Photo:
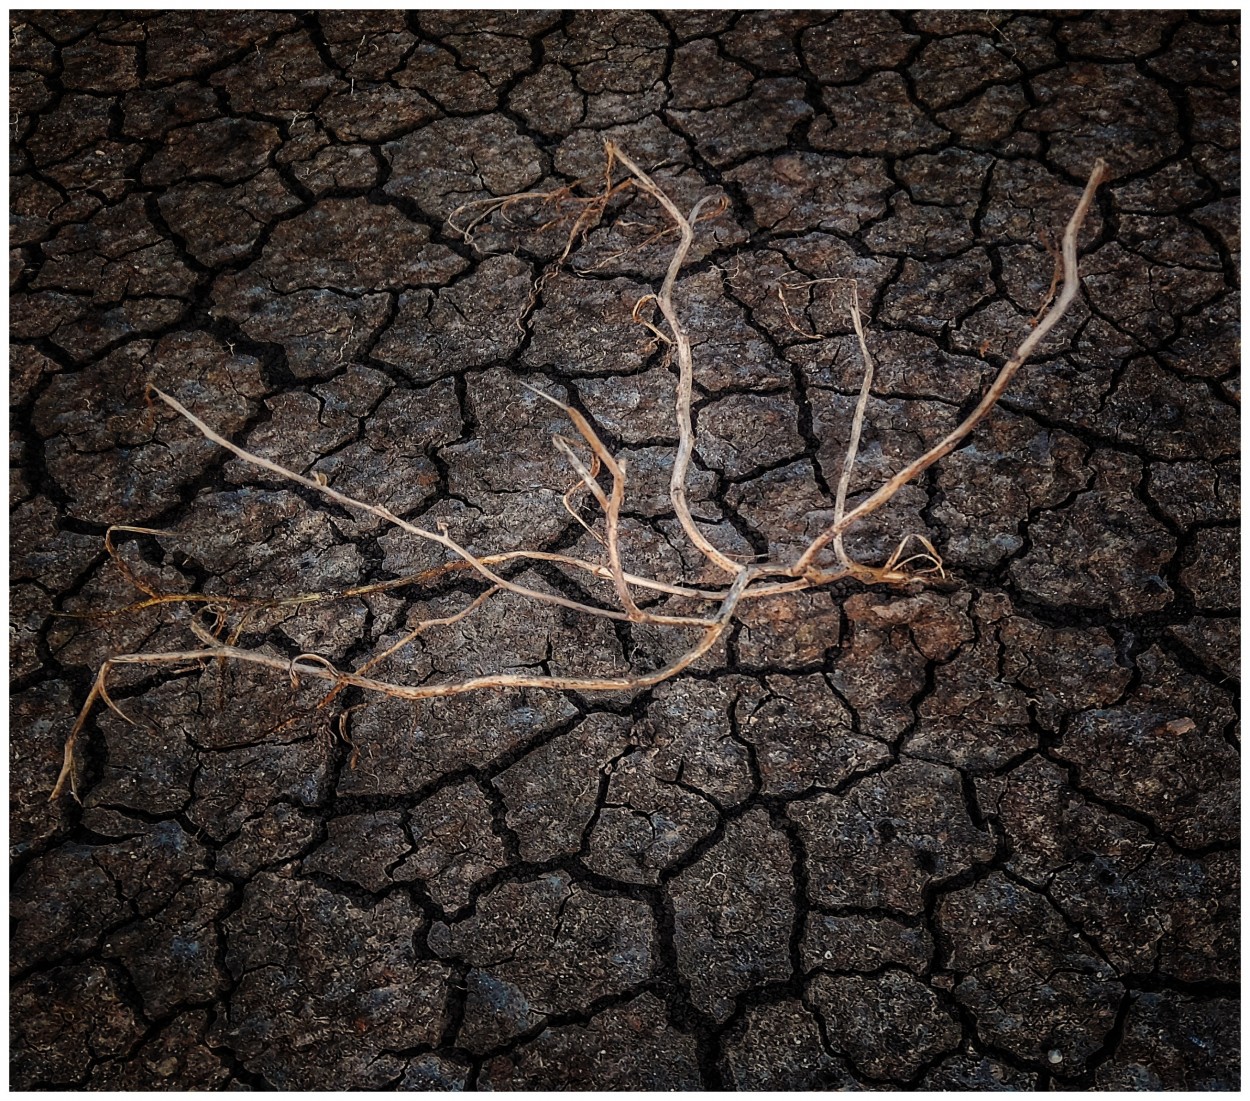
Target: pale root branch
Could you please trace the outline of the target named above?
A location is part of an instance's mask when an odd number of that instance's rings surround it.
[[[579,213],[558,264],[566,260],[576,240],[596,224],[611,198],[629,186],[657,201],[680,235],[659,292],[639,300],[632,313],[674,351],[679,372],[673,406],[679,434],[669,486],[672,509],[692,547],[732,580],[726,590],[671,583],[629,572],[622,558],[620,523],[627,485],[627,467],[606,447],[588,418],[572,406],[534,387],[528,387],[563,412],[590,451],[589,466],[560,435],[554,442],[579,478],[563,496],[564,505],[605,549],[606,561],[595,562],[557,552],[519,549],[478,556],[460,544],[441,522],[435,532],[407,521],[386,508],[339,492],[323,476],[307,477],[232,443],[172,396],[150,385],[147,392],[185,419],[205,437],[253,467],[302,486],[350,510],[368,513],[419,539],[439,545],[452,556],[446,562],[413,575],[334,592],[265,599],[159,593],[136,577],[116,551],[113,532],[167,535],[153,528],[115,526],[106,532],[105,550],[145,598],[106,616],[172,604],[197,605],[215,617],[212,630],[193,613],[188,622],[202,648],[112,656],[103,663],[65,743],[62,766],[51,798],[68,788],[77,796],[74,748],[95,705],[100,701],[130,723],[108,694],[106,679],[115,665],[195,665],[215,659],[260,665],[298,680],[307,677],[331,683],[317,707],[325,707],[349,686],[413,702],[483,690],[546,689],[582,692],[629,691],[651,687],[684,671],[716,645],[743,600],[789,594],[850,577],[868,583],[899,583],[927,573],[945,573],[939,553],[924,535],[908,535],[881,568],[858,564],[846,551],[842,535],[856,522],[888,502],[899,489],[959,445],[996,404],[1016,372],[1073,303],[1080,286],[1075,242],[1107,167],[1098,160],[1062,239],[1062,288],[963,423],[848,511],[847,500],[875,370],[853,280],[812,280],[807,283],[848,283],[849,311],[864,369],[830,522],[793,562],[767,561],[747,566],[716,547],[698,528],[686,501],[688,472],[696,442],[692,423],[693,361],[690,340],[673,301],[674,284],[694,242],[694,226],[710,198],[701,199],[687,215],[621,148],[608,141],[603,192],[588,199],[573,199],[571,188],[488,201],[459,229],[468,239],[485,218],[523,200],[579,203]],[[501,591],[589,616],[695,630],[695,639],[675,660],[653,672],[607,677],[586,677],[496,673],[445,683],[409,685],[378,679],[368,673],[432,628],[460,623]],[[260,611],[295,609],[320,601],[350,599],[404,587],[425,585],[456,572],[473,572],[489,587],[456,613],[420,621],[391,645],[347,672],[316,653],[286,659],[236,645],[243,629]],[[494,568],[525,561],[549,562],[609,584],[620,608],[589,604],[513,582]],[[635,591],[717,605],[711,615],[666,615],[639,606]],[[604,515],[604,533],[596,532],[571,509],[570,494],[584,486]],[[655,301],[669,333],[640,318],[641,307]],[[816,559],[831,544],[838,564],[822,570]],[[778,291],[789,324],[806,337],[791,317],[784,293],[791,285]],[[629,172],[625,180],[613,183],[613,167],[619,163]],[[610,491],[599,483],[601,470],[611,477]],[[239,616],[222,642],[230,615]],[[913,540],[923,549],[906,555]]]
[[[850,299],[850,313],[860,349],[863,365],[863,378],[849,433],[847,450],[835,496],[834,525],[840,524],[844,515],[846,499],[861,437],[863,421],[875,372],[875,364],[868,349],[858,303],[858,286],[852,283]],[[844,548],[843,534],[840,529],[834,540],[835,553],[843,568],[852,569],[853,565]]]
[[[630,171],[641,188],[660,203],[680,231],[680,241],[672,257],[663,283],[655,301],[670,329],[675,346],[679,372],[676,405],[679,439],[670,480],[670,498],[675,512],[687,537],[704,556],[731,576],[739,574],[743,567],[717,549],[696,526],[686,500],[686,480],[695,442],[692,424],[693,361],[690,341],[672,302],[672,292],[679,272],[693,243],[694,233],[692,223],[711,196],[698,201],[688,218],[638,165],[612,142],[605,142],[608,157],[616,159]]]
[[[1049,310],[1032,328],[1014,354],[1002,368],[972,413],[936,445],[891,478],[876,491],[849,512],[840,517],[812,542],[792,568],[793,575],[803,575],[814,563],[814,559],[827,544],[854,522],[885,504],[898,490],[955,448],[997,403],[1016,373],[1049,331],[1065,314],[1078,293],[1080,283],[1076,249],[1077,238],[1099,186],[1107,174],[1107,162],[1097,159],[1083,193],[1065,231],[1062,242],[1063,289]]]

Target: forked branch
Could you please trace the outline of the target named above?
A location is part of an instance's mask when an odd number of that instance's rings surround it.
[[[957,447],[999,401],[1015,374],[1047,334],[1064,316],[1077,295],[1080,284],[1076,249],[1078,236],[1098,188],[1107,174],[1107,162],[1097,159],[1083,193],[1065,231],[1062,244],[1063,289],[1046,314],[1035,324],[1012,356],[1002,368],[972,413],[937,444],[896,474],[850,512],[839,517],[811,543],[789,572],[796,576],[806,576],[820,551],[855,522],[879,508],[891,499],[897,491]]]
[[[678,375],[673,407],[678,437],[669,484],[672,509],[692,547],[730,579],[726,589],[665,582],[627,571],[621,550],[620,521],[627,488],[626,464],[610,453],[587,418],[576,409],[539,389],[534,392],[563,411],[591,453],[589,467],[561,436],[554,442],[603,513],[605,561],[595,562],[551,551],[518,549],[478,556],[455,540],[442,523],[435,532],[397,516],[384,506],[361,500],[248,451],[224,437],[172,396],[152,386],[147,395],[178,413],[208,439],[255,468],[300,485],[352,511],[368,513],[418,539],[436,544],[449,553],[449,560],[420,574],[333,593],[312,593],[271,600],[158,593],[121,568],[146,597],[121,611],[175,604],[214,609],[218,620],[212,630],[194,613],[189,624],[201,647],[184,650],[116,655],[102,665],[67,740],[53,799],[68,787],[77,796],[74,748],[96,703],[102,702],[130,722],[106,692],[108,673],[117,665],[194,665],[217,659],[260,665],[295,679],[308,677],[330,683],[322,707],[348,687],[414,701],[477,691],[527,688],[613,693],[647,688],[681,673],[717,645],[742,601],[800,591],[848,577],[870,583],[898,582],[943,568],[936,549],[922,535],[908,536],[885,564],[877,568],[854,561],[846,551],[843,536],[851,526],[888,502],[901,488],[959,445],[998,402],[1017,371],[1069,309],[1079,290],[1076,241],[1107,167],[1098,160],[1062,239],[1062,289],[961,424],[849,510],[846,505],[874,371],[853,282],[848,306],[864,370],[830,522],[794,560],[743,565],[716,547],[698,527],[687,504],[687,479],[696,441],[691,412],[694,370],[691,342],[673,300],[677,279],[694,242],[694,226],[710,199],[703,198],[685,215],[659,185],[619,147],[608,141],[603,193],[581,201],[560,263],[603,214],[609,199],[629,188],[653,198],[668,215],[679,237],[655,302],[668,332],[643,321],[672,348]],[[462,621],[501,591],[586,615],[695,631],[694,639],[678,657],[654,672],[599,678],[497,673],[437,684],[406,685],[370,676],[370,671],[427,632]],[[262,609],[285,609],[431,582],[456,572],[477,574],[489,587],[453,615],[420,621],[396,642],[352,670],[341,670],[314,653],[286,659],[235,645],[247,617]],[[609,584],[619,607],[587,603],[514,582],[496,568],[523,561],[550,561]],[[572,188],[548,194],[528,194],[486,204],[459,227],[467,238],[487,218],[521,200],[569,202]],[[636,593],[682,598],[710,609],[702,615],[664,615],[639,605]],[[110,529],[105,548],[120,563],[111,539],[112,530],[166,534],[142,528]],[[831,543],[837,564],[824,570],[817,559]],[[224,620],[235,612],[241,617],[223,642]],[[613,166],[618,163],[630,174],[614,183]],[[598,480],[601,469],[612,479],[607,492]],[[924,550],[903,556],[912,539]],[[917,562],[930,564],[919,572],[908,568]]]

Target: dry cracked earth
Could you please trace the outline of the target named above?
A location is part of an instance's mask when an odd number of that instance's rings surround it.
[[[994,13],[18,13],[11,16],[13,1085],[30,1088],[1232,1089],[1238,1087],[1237,338],[1239,16],[1236,12]],[[674,376],[661,341],[629,312],[659,282],[675,241],[654,203],[623,193],[558,266],[575,200],[496,211],[467,242],[447,222],[458,206],[601,174],[605,136],[620,142],[685,207],[710,193],[726,207],[703,222],[676,299],[695,340],[697,451],[689,498],[709,537],[732,553],[792,555],[828,519],[861,368],[845,310],[819,279],[856,277],[879,370],[851,493],[868,491],[966,413],[1047,297],[1054,245],[1097,155],[1113,166],[1082,237],[1085,292],[975,437],[853,534],[852,551],[879,563],[908,531],[933,540],[949,575],[890,589],[836,588],[745,604],[729,638],[683,677],[636,693],[492,692],[417,705],[348,691],[320,709],[316,686],[227,663],[117,669],[111,689],[134,726],[101,708],[79,754],[82,801],[47,801],[65,736],[106,656],[195,645],[181,603],[100,616],[153,592],[280,597],[397,579],[440,563],[445,552],[246,466],[143,397],[152,380],[245,446],[488,552],[523,547],[599,556],[598,544],[560,503],[573,477],[549,437],[571,429],[521,379],[586,410],[633,477],[622,532],[628,568],[719,584],[682,538],[667,498]],[[586,618],[505,595],[389,658],[386,674],[416,684],[493,671],[606,674],[657,669],[689,642],[681,632]],[[355,667],[421,619],[453,613],[485,587],[464,574],[250,616],[239,644]],[[512,564],[509,575],[578,599],[612,599],[610,588],[542,562]],[[102,541],[114,523],[167,533],[118,533],[114,561]]]

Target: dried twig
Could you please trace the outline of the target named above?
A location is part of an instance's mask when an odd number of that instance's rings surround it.
[[[1107,164],[1099,158],[1095,164],[1081,198],[1067,226],[1062,243],[1063,269],[1063,289],[1051,308],[1031,330],[997,376],[971,414],[936,445],[895,475],[851,511],[839,518],[815,539],[789,571],[794,576],[805,576],[814,569],[814,560],[824,547],[851,524],[885,504],[903,486],[954,449],[997,403],[1016,373],[1043,338],[1066,313],[1077,294],[1080,283],[1077,261],[1076,240],[1098,187],[1107,173]]]
[[[693,362],[690,341],[672,299],[676,281],[694,240],[693,226],[709,199],[703,199],[685,216],[653,179],[618,147],[608,141],[604,191],[589,199],[577,199],[579,211],[558,265],[602,215],[610,198],[629,186],[655,199],[668,215],[680,235],[661,288],[635,305],[635,320],[643,303],[653,299],[669,332],[642,321],[675,352],[679,377],[673,406],[679,435],[669,487],[673,510],[692,546],[732,580],[723,590],[668,583],[626,571],[620,545],[620,520],[626,489],[626,466],[607,449],[588,420],[577,409],[540,390],[534,392],[563,411],[591,452],[589,467],[561,436],[554,441],[579,478],[562,500],[571,514],[570,493],[584,486],[604,513],[604,534],[593,533],[606,551],[607,561],[598,563],[555,552],[522,549],[477,556],[450,536],[444,523],[434,532],[403,519],[382,506],[354,498],[330,486],[323,477],[306,477],[228,441],[176,399],[152,386],[147,394],[179,414],[207,438],[254,467],[300,485],[350,510],[367,512],[413,536],[443,547],[453,557],[422,573],[332,593],[308,593],[270,600],[157,592],[134,575],[111,542],[114,530],[164,536],[153,528],[110,527],[105,549],[145,598],[108,615],[166,605],[198,606],[216,616],[211,629],[194,613],[188,622],[201,648],[114,656],[103,662],[68,738],[52,799],[68,787],[77,796],[74,749],[95,705],[101,701],[128,722],[132,721],[107,694],[108,673],[117,665],[194,665],[213,660],[231,660],[272,669],[297,680],[308,676],[332,685],[318,706],[323,708],[349,686],[399,699],[422,700],[484,690],[531,688],[594,692],[629,691],[653,686],[685,670],[718,643],[741,601],[795,592],[850,576],[866,582],[897,582],[943,569],[937,550],[921,534],[906,537],[882,567],[868,567],[850,558],[842,539],[849,527],[887,502],[907,483],[957,446],[998,401],[1017,370],[1068,309],[1079,289],[1075,241],[1107,166],[1098,160],[1062,240],[1063,289],[1049,310],[1039,319],[973,410],[958,427],[850,510],[845,508],[874,372],[853,280],[849,308],[863,363],[863,377],[835,499],[833,520],[793,562],[769,561],[746,566],[715,547],[697,527],[686,500],[688,470],[696,441],[692,423]],[[430,629],[460,622],[502,591],[590,616],[696,630],[695,640],[671,663],[650,673],[598,678],[498,673],[438,684],[406,685],[375,678],[368,673]],[[260,611],[294,609],[320,601],[348,599],[412,585],[425,585],[455,572],[472,572],[488,583],[488,588],[456,613],[419,622],[393,644],[351,671],[340,670],[322,656],[306,653],[289,660],[236,645],[245,625]],[[519,584],[494,569],[515,561],[544,561],[571,568],[610,584],[621,608],[593,605]],[[702,615],[661,615],[638,606],[634,589],[715,605],[714,613]],[[488,202],[459,228],[468,241],[481,222],[523,200],[570,201],[571,187],[547,195],[532,193]],[[838,563],[832,570],[818,567],[817,558],[831,543]],[[619,162],[630,176],[614,184],[613,166]],[[607,493],[597,480],[602,469],[612,478]],[[231,614],[238,615],[224,643],[220,637]],[[912,539],[924,550],[903,557]],[[789,320],[784,290],[778,290]]]
[[[841,522],[845,513],[845,504],[862,431],[862,425],[875,372],[875,365],[868,348],[862,324],[858,300],[858,286],[852,283],[850,299],[850,311],[860,350],[863,364],[863,378],[849,433],[847,450],[835,496],[834,527]],[[840,529],[834,537],[834,549],[840,564],[847,569],[852,569],[854,565],[848,557],[843,544],[843,533]]]
[[[609,157],[615,157],[633,174],[640,187],[660,203],[680,230],[680,241],[672,257],[664,281],[655,301],[669,326],[676,349],[679,374],[676,402],[679,440],[670,481],[670,497],[677,517],[691,543],[713,563],[732,576],[740,573],[743,567],[717,549],[697,528],[686,501],[686,481],[694,444],[691,411],[693,383],[693,362],[690,340],[672,303],[672,292],[679,272],[693,243],[694,237],[692,223],[711,196],[700,200],[686,217],[661,188],[615,144],[609,140],[606,144]]]

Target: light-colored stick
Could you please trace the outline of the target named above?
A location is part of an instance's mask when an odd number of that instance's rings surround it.
[[[609,156],[616,159],[630,171],[643,189],[660,203],[680,231],[680,241],[671,259],[665,280],[655,300],[673,335],[679,371],[676,405],[679,439],[670,481],[670,497],[677,517],[691,543],[713,563],[731,575],[739,575],[744,568],[716,548],[697,527],[690,512],[686,498],[686,479],[695,441],[692,425],[691,406],[693,386],[693,361],[689,338],[673,305],[672,294],[677,276],[694,240],[692,222],[711,196],[699,201],[688,218],[638,165],[610,140],[606,145]]]
[[[148,390],[194,425],[206,438],[230,451],[245,462],[307,487],[322,495],[347,507],[368,512],[415,536],[438,544],[451,551],[492,584],[522,596],[587,614],[620,620],[629,619],[626,613],[607,608],[589,605],[550,593],[517,584],[496,574],[479,558],[460,545],[443,530],[437,532],[429,531],[402,519],[384,507],[355,499],[317,480],[305,477],[240,447],[219,434],[179,402],[155,386],[149,385]],[[691,619],[687,626],[706,626],[709,621]]]
[[[1098,187],[1107,173],[1107,163],[1100,158],[1095,164],[1079,203],[1068,224],[1062,243],[1064,274],[1063,290],[1051,308],[1026,337],[1013,356],[1004,366],[972,413],[936,445],[906,467],[853,509],[839,518],[815,538],[789,571],[792,576],[804,575],[813,568],[816,556],[849,526],[888,502],[900,488],[950,452],[961,442],[997,403],[1018,370],[1049,331],[1065,314],[1078,293],[1080,285],[1076,251],[1076,240]]]
[[[868,349],[859,308],[857,283],[851,282],[850,310],[853,324],[859,344],[863,366],[863,377],[860,391],[854,413],[845,457],[835,496],[834,527],[840,523],[844,514],[846,501],[862,430],[862,426],[875,370],[875,364]],[[855,565],[846,554],[843,541],[843,532],[840,528],[834,538],[834,549],[840,564],[848,570],[854,569]]]
[[[425,621],[390,648],[363,664],[357,672],[341,672],[318,654],[282,659],[223,643],[193,618],[191,628],[205,645],[204,649],[121,655],[104,661],[65,744],[62,767],[51,798],[59,796],[68,782],[77,797],[73,749],[91,711],[99,700],[131,722],[107,695],[107,674],[117,664],[186,664],[228,658],[334,682],[328,700],[344,687],[354,686],[402,699],[426,699],[485,689],[540,688],[595,692],[622,691],[652,686],[680,673],[717,643],[741,600],[799,591],[849,576],[869,575],[871,580],[896,580],[906,539],[881,571],[851,562],[842,545],[842,533],[855,521],[884,504],[907,482],[953,449],[994,406],[1021,365],[1067,310],[1079,290],[1075,241],[1107,166],[1099,159],[1062,239],[1064,290],[1005,365],[971,415],[941,441],[849,512],[844,508],[874,370],[856,300],[852,298],[852,314],[865,369],[835,503],[834,519],[793,564],[769,563],[747,567],[733,561],[709,543],[695,525],[685,502],[685,480],[694,442],[690,412],[693,370],[689,341],[671,302],[672,287],[693,239],[692,225],[705,199],[686,217],[638,166],[609,141],[609,172],[613,156],[629,169],[639,186],[658,200],[682,232],[657,302],[677,345],[680,378],[676,402],[680,438],[670,490],[675,510],[691,542],[712,562],[735,578],[727,591],[717,592],[665,583],[624,572],[619,553],[619,519],[626,469],[609,453],[581,413],[544,393],[540,395],[562,408],[615,480],[609,497],[567,445],[563,449],[608,517],[608,567],[554,552],[514,551],[479,558],[448,536],[445,525],[436,533],[402,520],[385,507],[364,502],[251,453],[225,439],[176,400],[152,385],[148,389],[212,440],[247,463],[307,487],[347,507],[366,511],[416,536],[442,545],[459,559],[410,577],[371,584],[336,594],[311,594],[260,602],[192,594],[160,595],[135,582],[149,596],[129,609],[179,602],[210,602],[246,610],[294,606],[322,599],[363,595],[439,577],[455,569],[472,569],[493,585],[461,611],[443,619]],[[703,630],[700,639],[677,659],[653,673],[622,677],[590,678],[497,674],[437,685],[405,686],[366,677],[364,672],[408,643],[428,627],[465,618],[500,589],[587,614],[618,620],[642,620]],[[509,582],[489,568],[515,558],[549,561],[576,568],[613,583],[625,611],[593,606]],[[721,604],[714,618],[658,616],[638,608],[629,590],[632,586]],[[822,571],[813,560],[833,540],[842,569]],[[929,553],[919,556],[941,565],[928,541],[918,537]],[[780,576],[788,579],[755,586],[760,579]],[[153,529],[131,528],[134,532],[164,534]],[[105,547],[117,559],[109,537]]]
[[[630,622],[639,622],[652,617],[641,611],[636,604],[624,575],[619,546],[619,518],[625,490],[625,468],[603,445],[593,427],[579,411],[528,383],[522,384],[540,397],[561,409],[574,425],[594,454],[607,469],[612,478],[611,498],[605,496],[595,480],[566,445],[562,449],[566,456],[579,472],[604,511],[606,520],[606,543],[609,559],[609,567],[618,598]],[[656,617],[654,621],[659,622],[665,617]]]
[[[95,703],[101,699],[127,722],[133,722],[107,695],[106,680],[113,666],[123,664],[181,664],[226,658],[278,670],[292,676],[306,676],[334,682],[336,688],[353,686],[394,698],[410,700],[441,698],[480,690],[526,688],[596,692],[626,691],[653,686],[674,676],[690,666],[715,645],[729,623],[751,575],[744,571],[728,590],[715,617],[707,623],[699,640],[670,664],[651,673],[620,677],[586,678],[520,674],[492,674],[456,682],[417,686],[401,685],[335,669],[326,659],[307,654],[291,660],[220,643],[193,619],[191,628],[206,645],[203,649],[154,653],[139,653],[115,656],[102,664],[89,695],[64,746],[62,767],[48,801],[56,800],[68,785],[77,799],[77,785],[74,757],[75,744]]]

